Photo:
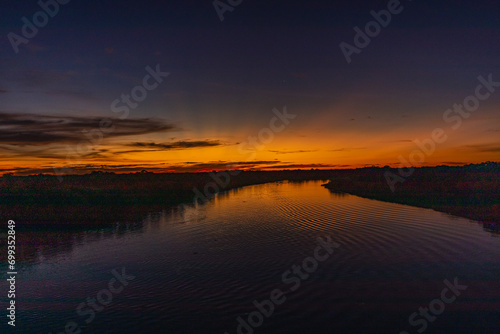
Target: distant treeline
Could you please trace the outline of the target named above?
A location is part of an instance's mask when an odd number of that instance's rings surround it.
[[[397,184],[393,193],[385,176],[390,175],[399,175],[398,170],[387,167],[381,168],[367,168],[337,172],[330,182],[325,186],[329,189],[336,192],[343,192],[363,197],[433,209],[455,215],[485,222],[491,222],[500,223],[500,163],[489,162],[480,164],[453,167],[445,166],[415,168],[414,173],[402,182]]]

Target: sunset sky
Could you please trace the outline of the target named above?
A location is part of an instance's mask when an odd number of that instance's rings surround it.
[[[435,152],[426,156],[423,165],[475,163],[500,160],[500,86],[480,103],[479,108],[459,124],[442,119],[446,111],[476,92],[481,77],[500,83],[500,4],[496,1],[401,1],[402,11],[358,54],[353,54],[349,65],[339,46],[343,41],[354,46],[355,26],[362,28],[373,19],[370,12],[386,9],[388,1],[244,1],[220,18],[211,0],[155,1],[71,1],[63,5],[34,36],[13,48],[11,32],[23,38],[23,16],[33,23],[33,15],[42,9],[36,1],[5,0],[0,13],[0,174],[11,172],[19,174],[53,173],[55,168],[68,167],[68,173],[82,173],[94,170],[127,172],[145,169],[152,171],[195,171],[234,168],[258,169],[363,167],[368,165],[399,166],[399,155],[407,159],[418,147],[413,141],[430,139],[435,128],[442,128],[448,139],[436,145]],[[264,143],[257,139],[258,146],[250,143],[248,137],[258,137],[284,109],[295,118],[273,123],[282,129]],[[122,94],[129,95],[135,90],[135,94],[148,93],[141,101],[127,103],[120,101]],[[157,69],[170,74],[159,77],[159,83],[149,74]],[[152,89],[137,88],[146,85]]]

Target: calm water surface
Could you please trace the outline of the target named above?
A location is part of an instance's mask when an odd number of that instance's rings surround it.
[[[253,329],[254,333],[415,333],[427,326],[424,333],[500,333],[500,239],[497,234],[486,231],[481,224],[430,210],[331,193],[318,182],[291,183],[284,182],[247,187],[221,194],[205,206],[146,215],[144,221],[108,229],[73,232],[42,231],[49,241],[40,239],[40,232],[18,232],[18,240],[24,240],[25,261],[20,265],[17,286],[18,315],[16,333],[61,333],[69,321],[77,323],[85,333],[238,333],[238,318],[247,319],[256,309],[252,301],[269,299],[271,291],[279,289],[286,293],[286,300],[257,328]],[[303,280],[295,291],[289,290],[297,284],[283,282],[282,275],[293,266],[314,255],[318,237],[328,237],[340,245]],[[89,298],[95,298],[113,277],[112,269],[123,269],[134,278],[87,324],[90,314],[78,315],[76,309]],[[456,279],[467,288],[450,304],[439,304],[446,279],[452,282]],[[440,314],[427,320],[419,314],[413,327],[408,318],[421,307],[428,307],[433,301]],[[0,289],[5,292],[8,287],[2,280]],[[1,333],[6,327],[6,320],[2,318]],[[2,273],[6,272],[5,262],[0,267]],[[239,332],[249,333],[248,327]]]

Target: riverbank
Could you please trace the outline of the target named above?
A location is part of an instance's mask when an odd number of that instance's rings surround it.
[[[157,212],[174,207],[180,204],[192,205],[195,203],[202,204],[210,200],[215,193],[245,186],[287,180],[293,181],[328,180],[332,175],[332,171],[309,170],[311,171],[278,171],[274,172],[258,171],[243,171],[234,176],[226,172],[216,173],[167,173],[163,174],[145,173],[120,174],[106,173],[95,173],[84,175],[73,175],[65,176],[61,183],[56,176],[48,175],[24,176],[10,176],[0,178],[0,210],[9,219],[13,219],[21,226],[34,226],[47,225],[72,226],[107,225],[119,222],[134,222],[152,212]]]
[[[413,174],[403,182],[398,184],[394,193],[390,188],[385,176],[387,172],[398,175],[398,169],[382,168],[367,168],[355,170],[341,171],[335,175],[325,187],[335,192],[341,192],[367,198],[433,209],[438,211],[487,223],[500,223],[500,163],[486,163],[485,164],[451,167],[447,166],[416,168]]]

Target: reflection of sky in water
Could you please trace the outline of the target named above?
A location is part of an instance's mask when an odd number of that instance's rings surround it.
[[[298,332],[307,330],[307,324],[320,333],[359,331],[370,334],[376,328],[396,332],[412,312],[434,299],[442,288],[442,280],[457,277],[471,288],[440,320],[440,325],[460,333],[470,329],[476,318],[474,314],[469,315],[470,323],[456,325],[464,315],[461,311],[479,308],[484,312],[482,320],[493,326],[488,317],[489,312],[495,312],[500,296],[490,289],[500,274],[500,240],[484,230],[482,224],[430,210],[334,194],[321,187],[322,182],[282,183],[246,187],[220,195],[208,204],[151,214],[139,223],[87,231],[18,232],[18,240],[32,239],[30,260],[21,265],[18,284],[20,305],[19,322],[26,330],[40,329],[46,331],[61,329],[67,319],[78,319],[74,307],[106,286],[112,269],[125,267],[128,272],[137,277],[106,311],[100,314],[87,330],[96,333],[120,333],[135,329],[155,331],[165,328],[172,332],[222,332],[232,329],[238,316],[252,311],[252,299],[265,297],[272,289],[283,286],[280,275],[288,268],[311,254],[318,236],[331,235],[341,246],[282,307],[280,313],[268,320],[268,327],[262,329],[262,333]],[[370,328],[360,317],[372,319]],[[50,242],[42,242],[37,233],[45,236]],[[109,322],[116,325],[110,329]]]

